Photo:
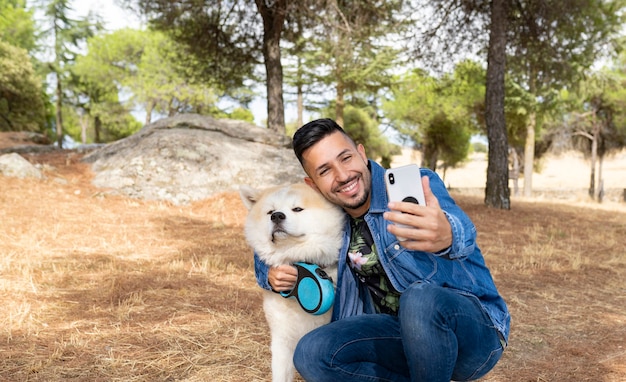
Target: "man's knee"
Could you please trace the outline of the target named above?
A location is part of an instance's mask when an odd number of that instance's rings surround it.
[[[329,351],[331,345],[326,342],[323,328],[318,328],[304,335],[299,341],[294,351],[293,362],[296,369],[302,375],[306,375],[308,370],[318,365],[318,363],[323,361],[323,355]]]
[[[304,366],[310,358],[308,354],[311,349],[309,344],[307,344],[307,338],[306,340],[307,335],[305,335],[298,343],[295,349],[293,357],[293,364],[300,373],[300,368]]]
[[[400,301],[401,309],[415,309],[423,312],[426,311],[433,311],[441,302],[441,297],[442,287],[423,283],[416,283],[405,290],[401,297]]]

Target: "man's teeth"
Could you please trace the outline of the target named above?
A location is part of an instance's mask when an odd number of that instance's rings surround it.
[[[346,187],[341,189],[340,192],[349,192],[354,189],[357,185],[357,181],[353,182],[349,185]]]

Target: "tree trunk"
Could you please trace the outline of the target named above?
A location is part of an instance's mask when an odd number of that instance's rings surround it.
[[[518,186],[520,170],[519,159],[516,149],[512,146],[510,149],[511,154],[512,170],[512,171],[510,175],[510,179],[513,179],[514,185],[514,196],[519,196],[519,186]]]
[[[422,166],[430,169],[433,171],[437,171],[438,151],[434,145],[424,141],[423,147],[422,154],[423,152],[422,159]]]
[[[339,79],[336,88],[336,100],[335,111],[336,115],[335,117],[336,121],[339,126],[344,127],[344,89],[343,84]]]
[[[63,96],[61,80],[60,76],[57,72],[56,76],[57,80],[56,91],[56,115],[55,113],[56,123],[57,141],[59,149],[63,148],[63,140],[64,136],[63,127],[62,108]]]
[[[81,143],[84,145],[88,144],[87,143],[87,139],[88,119],[88,115],[84,114],[81,114],[79,119],[81,127]]]
[[[147,125],[151,123],[151,118],[155,103],[154,101],[149,101],[147,105],[146,110],[145,122],[144,126]]]
[[[96,143],[101,143],[100,134],[102,126],[102,122],[99,116],[96,116],[94,120],[94,142]]]
[[[296,125],[297,123],[297,128],[303,126],[303,108],[304,110],[303,94],[302,85],[298,85],[297,90],[297,120]]]
[[[263,0],[255,0],[258,9],[262,17],[264,26],[263,45],[262,49],[263,53],[266,71],[267,104],[268,118],[267,124],[269,129],[278,133],[285,134],[285,125],[283,95],[283,74],[281,61],[280,44],[280,40],[286,14],[287,0],[275,0],[269,7],[267,1]]]
[[[505,121],[504,106],[504,77],[506,66],[505,54],[506,42],[506,27],[507,21],[506,0],[493,0],[491,6],[491,19],[490,38],[488,52],[488,61],[486,91],[486,108],[485,115],[487,128],[489,148],[487,175],[487,181],[485,193],[485,204],[490,207],[502,209],[510,209],[510,192],[508,184],[508,140]]]
[[[297,58],[297,80],[296,78],[297,84],[297,115],[296,128],[302,127],[304,123],[303,116],[304,111],[303,88],[302,81],[303,83],[303,77],[302,73],[303,69],[303,61],[299,55]]]
[[[532,180],[534,165],[534,153],[535,139],[536,117],[536,112],[532,110],[529,116],[529,120],[526,129],[526,138],[524,156],[524,197],[532,197]]]
[[[596,163],[597,157],[598,135],[598,131],[596,119],[594,114],[593,121],[593,129],[591,145],[591,166],[590,179],[589,196],[594,200],[596,195],[595,178]]]
[[[604,195],[604,190],[603,169],[603,156],[599,156],[598,161],[598,185],[597,196],[596,200],[600,203],[604,202],[603,201]]]

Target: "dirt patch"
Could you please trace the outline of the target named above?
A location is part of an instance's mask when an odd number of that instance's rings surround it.
[[[0,302],[4,308],[0,313],[0,380],[71,381],[266,381],[270,373],[269,335],[262,311],[260,294],[255,282],[252,255],[243,238],[242,227],[246,212],[236,192],[223,193],[183,206],[161,201],[146,201],[104,193],[90,183],[94,175],[78,154],[67,150],[53,153],[23,155],[33,163],[43,164],[45,180],[37,180],[0,177]],[[453,194],[475,222],[479,232],[478,240],[497,285],[510,306],[512,321],[510,344],[500,364],[482,381],[595,381],[614,382],[626,380],[626,241],[626,212],[615,208],[609,211],[585,205],[559,204],[533,200],[516,200],[510,212],[484,208],[481,196]]]

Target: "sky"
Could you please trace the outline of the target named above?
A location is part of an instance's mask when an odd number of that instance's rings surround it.
[[[139,17],[132,12],[124,9],[116,4],[118,3],[113,0],[73,0],[71,6],[75,11],[77,15],[83,16],[87,15],[89,11],[92,11],[100,16],[105,23],[105,28],[108,30],[114,30],[126,27],[137,28],[141,27],[141,22]]]

